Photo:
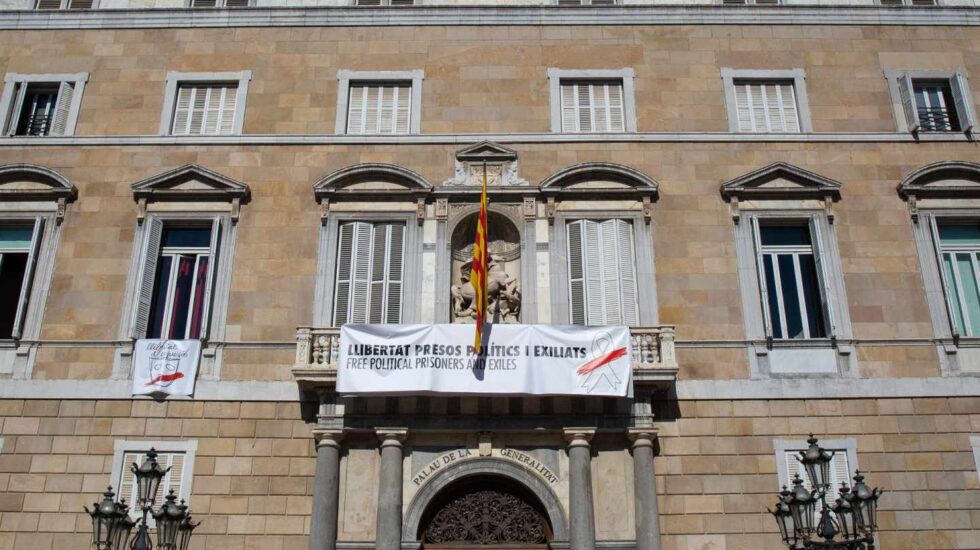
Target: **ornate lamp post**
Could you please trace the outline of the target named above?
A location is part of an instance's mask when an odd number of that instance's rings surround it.
[[[800,453],[799,461],[805,469],[812,488],[808,490],[798,472],[794,477],[791,489],[784,486],[777,498],[775,509],[770,511],[777,523],[782,540],[790,550],[812,549],[817,550],[874,550],[874,534],[877,529],[877,501],[883,490],[868,487],[859,471],[855,472],[853,489],[843,482],[836,500],[830,484],[830,462],[835,454],[820,447],[816,438],[811,434],[808,440],[809,447]],[[828,499],[834,499],[832,504],[828,504]]]
[[[136,477],[137,493],[136,504],[142,511],[142,517],[137,534],[129,545],[131,550],[152,550],[153,546],[147,523],[148,516],[152,516],[156,523],[158,550],[188,550],[192,533],[199,523],[193,523],[187,507],[182,500],[178,505],[173,489],[167,495],[165,501],[156,512],[152,509],[161,480],[171,468],[161,469],[156,459],[157,453],[151,448],[141,465],[131,464],[131,470]],[[94,503],[92,511],[83,507],[92,518],[93,526],[92,548],[99,550],[124,550],[129,540],[131,532],[136,522],[130,519],[125,499],[113,502],[114,494],[109,486],[102,501]]]

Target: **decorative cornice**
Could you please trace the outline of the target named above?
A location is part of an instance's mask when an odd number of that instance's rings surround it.
[[[109,29],[144,28],[283,27],[447,26],[484,26],[679,25],[867,25],[980,26],[980,11],[975,7],[926,7],[922,8],[867,6],[775,6],[651,5],[647,6],[606,6],[594,9],[551,6],[418,6],[410,8],[281,7],[232,9],[179,9],[67,10],[48,11],[28,10],[0,11],[0,30]]]
[[[145,217],[148,204],[154,202],[228,202],[232,205],[231,216],[232,222],[237,222],[241,205],[248,202],[250,195],[250,188],[246,184],[195,164],[188,164],[132,184],[133,196],[139,207],[138,222],[141,223]],[[181,189],[177,187],[190,181],[202,182],[207,188],[197,188]]]
[[[37,165],[22,163],[0,165],[0,200],[4,201],[23,200],[63,200],[67,202],[74,201],[77,197],[77,189],[61,174],[51,169]],[[27,181],[47,186],[47,189],[20,189],[4,188],[5,184],[19,181]]]
[[[721,195],[727,202],[735,197],[739,200],[754,199],[805,199],[809,198],[822,199],[829,197],[836,201],[840,200],[840,182],[831,179],[784,162],[779,161],[721,184]],[[785,179],[799,185],[793,187],[762,187],[767,183],[776,179]]]
[[[980,163],[964,161],[941,161],[921,167],[911,172],[903,178],[897,189],[898,193],[903,199],[928,197],[941,198],[975,198],[980,197]],[[950,180],[965,180],[971,183],[965,185],[952,185],[943,183]]]
[[[381,163],[363,163],[342,168],[325,176],[314,183],[314,192],[317,199],[327,198],[334,199],[343,196],[362,198],[370,196],[374,200],[387,200],[410,197],[427,194],[434,187],[426,179],[416,172],[398,165]],[[405,190],[365,190],[361,189],[351,190],[346,188],[352,185],[371,181],[392,183],[402,186]]]

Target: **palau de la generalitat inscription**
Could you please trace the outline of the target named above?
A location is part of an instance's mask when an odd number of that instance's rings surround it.
[[[458,449],[440,455],[421,468],[413,475],[412,480],[416,487],[422,486],[430,476],[460,460],[478,460],[482,458],[475,452],[468,449]],[[553,486],[557,484],[559,480],[558,476],[536,458],[521,451],[509,448],[493,449],[490,456],[501,458],[515,462],[529,469],[539,476],[547,483]]]

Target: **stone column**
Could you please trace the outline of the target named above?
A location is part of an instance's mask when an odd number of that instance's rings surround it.
[[[632,450],[634,470],[634,489],[636,533],[636,550],[661,550],[659,516],[657,499],[656,480],[654,465],[654,444],[657,437],[657,429],[652,427],[644,428],[631,428],[628,432],[628,436],[632,442]]]
[[[569,516],[570,550],[593,550],[595,546],[595,525],[591,470],[591,450],[589,442],[594,435],[595,430],[590,428],[566,428],[564,432],[565,438],[568,442],[569,470]]]
[[[309,541],[309,550],[336,550],[338,518],[339,467],[341,447],[340,443],[344,434],[342,430],[313,430],[316,443],[316,473],[311,520],[311,531]]]
[[[403,463],[403,452],[402,443],[407,435],[407,429],[401,428],[377,428],[376,433],[380,441],[381,455],[381,462],[378,497],[376,533],[376,550],[399,550],[401,542]]]

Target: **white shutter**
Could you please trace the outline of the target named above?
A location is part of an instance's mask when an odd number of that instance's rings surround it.
[[[751,217],[754,252],[757,268],[758,282],[761,296],[764,331],[766,337],[771,338],[773,333],[769,307],[769,296],[766,281],[762,251],[761,234],[758,217]]]
[[[31,292],[33,287],[33,277],[40,252],[40,248],[43,237],[45,220],[38,216],[35,220],[28,258],[25,268],[13,325],[12,336],[13,340],[19,340],[22,335],[23,324],[26,316]]]
[[[578,127],[580,132],[595,132],[593,112],[593,90],[591,85],[585,84],[579,84],[575,86],[576,90],[576,104],[578,116]]]
[[[386,316],[384,322],[389,323],[400,323],[402,316],[403,266],[404,252],[405,226],[401,224],[394,224],[389,227],[390,234],[387,252],[388,256],[388,266],[387,273],[388,283],[386,295]]]
[[[768,132],[771,130],[766,110],[764,86],[757,84],[746,84],[746,88],[748,95],[753,127],[753,131],[758,132]]]
[[[69,0],[68,9],[92,9],[93,5],[93,0]]]
[[[911,77],[908,73],[904,73],[898,77],[898,87],[904,113],[906,118],[907,128],[909,132],[917,132],[920,127],[918,112],[915,100],[913,83]]]
[[[71,82],[63,82],[60,84],[51,131],[51,135],[66,135],[68,119],[73,97],[75,85]]]
[[[831,503],[836,497],[843,481],[851,487],[850,472],[847,451],[843,449],[826,449],[834,453],[831,459],[827,494]],[[796,473],[803,479],[805,488],[812,491],[812,483],[808,476],[806,469],[798,459],[803,448],[798,450],[786,451],[784,455],[784,462],[791,488]],[[815,510],[819,514],[820,510]]]
[[[561,84],[562,132],[578,132],[575,86],[570,84]]]
[[[218,127],[218,133],[224,135],[230,135],[234,133],[234,127],[238,93],[238,86],[224,86],[222,89],[222,106],[221,110],[220,123]]]
[[[189,120],[187,133],[193,135],[198,135],[202,134],[204,127],[204,121],[206,114],[206,107],[208,100],[208,88],[204,87],[192,87],[192,94],[190,104]]]
[[[950,327],[951,335],[955,338],[960,335],[960,330],[955,318],[955,312],[953,300],[957,298],[952,297],[952,289],[948,288],[948,275],[943,257],[937,222],[933,215],[926,215],[926,218],[932,241],[933,247],[941,281],[941,286],[946,306],[948,323]]]
[[[620,300],[622,315],[622,324],[632,326],[638,324],[638,316],[635,255],[632,224],[624,219],[610,220],[615,222],[618,240],[619,268],[618,272],[620,285]]]
[[[37,5],[37,9],[42,10],[61,9],[61,0],[38,0]]]
[[[353,323],[367,323],[370,297],[370,283],[373,230],[372,224],[361,222],[355,222],[353,244],[354,250],[352,268],[352,280],[350,316],[349,321]]]
[[[587,317],[586,321],[587,325],[603,324],[605,317],[605,304],[603,300],[602,269],[602,259],[600,255],[600,240],[599,223],[589,220],[583,220],[583,261],[585,268],[585,309]]]
[[[351,86],[349,90],[347,134],[357,134],[364,133],[363,127],[366,92],[367,88],[363,86]]]
[[[217,3],[216,0],[192,0],[191,7],[196,8],[203,8],[216,7]]]
[[[363,113],[364,118],[363,125],[363,131],[360,133],[371,134],[375,134],[379,132],[379,117],[382,100],[382,88],[377,86],[365,86],[364,101],[365,107]]]
[[[395,105],[394,132],[398,134],[406,134],[410,132],[411,104],[411,100],[412,88],[408,86],[399,86],[395,88],[396,96]]]
[[[598,224],[600,240],[598,244],[598,250],[601,257],[600,268],[602,295],[589,295],[590,300],[600,299],[604,306],[604,314],[600,321],[590,319],[591,324],[608,324],[619,325],[623,324],[622,317],[622,306],[619,279],[617,275],[620,268],[619,261],[619,249],[617,241],[617,220],[606,220]]]
[[[583,243],[583,230],[584,220],[577,220],[566,224],[568,240],[567,244],[568,272],[569,287],[570,323],[577,325],[585,325],[587,321],[585,309],[585,270],[584,259],[585,253]]]
[[[625,129],[625,123],[623,101],[623,92],[622,85],[617,83],[611,83],[606,86],[607,94],[606,98],[608,107],[608,132],[623,132]]]
[[[752,112],[750,102],[750,93],[749,86],[738,83],[734,85],[738,130],[741,132],[752,132],[754,129],[752,117]]]
[[[163,224],[159,219],[151,218],[145,222],[144,230],[146,235],[145,243],[142,248],[142,264],[137,283],[137,294],[134,304],[133,321],[130,336],[134,339],[146,338],[147,327],[152,300],[156,273],[156,268],[159,258]]]
[[[7,118],[7,127],[4,132],[10,136],[15,135],[26,93],[27,84],[23,82],[15,83],[15,88],[13,93],[14,99],[10,107]]]
[[[340,226],[337,255],[337,271],[335,289],[334,312],[334,326],[339,327],[346,323],[349,317],[351,278],[354,251],[353,247],[354,223],[345,223]]]
[[[222,226],[221,218],[215,218],[212,222],[211,235],[211,239],[208,262],[208,272],[205,290],[204,301],[204,308],[201,323],[201,333],[197,335],[190,335],[194,338],[199,338],[203,340],[207,340],[210,334],[210,323],[212,310],[214,299],[214,292],[220,259],[220,249]]]
[[[226,0],[224,6],[231,8],[243,8],[249,6],[249,0]]]
[[[387,271],[387,257],[389,233],[387,224],[377,224],[372,228],[370,286],[368,305],[368,323],[384,323],[385,306]]]
[[[795,95],[795,86],[791,83],[784,83],[770,86],[777,96],[778,103],[780,106],[780,116],[782,124],[779,131],[792,133],[800,131],[800,124]]]
[[[819,219],[815,216],[811,216],[809,223],[814,260],[817,274],[820,284],[821,302],[825,319],[825,326],[831,338],[836,337],[837,333],[831,288],[829,279],[830,273],[827,264],[827,250],[823,247]]]
[[[967,86],[966,78],[962,73],[957,71],[951,79],[950,84],[956,112],[959,119],[960,127],[961,131],[967,132],[971,131],[975,123],[972,97]]]
[[[188,126],[190,118],[191,102],[195,89],[187,86],[179,86],[177,93],[177,99],[175,103],[174,121],[173,123],[172,134],[177,135],[186,135],[190,133]]]
[[[161,480],[153,504],[154,509],[158,509],[165,501],[169,491],[173,489],[179,503],[181,499],[188,500],[189,496],[187,489],[189,480],[185,479],[186,454],[182,452],[167,452],[157,451],[156,459],[161,469],[165,470],[170,469]],[[145,459],[145,455],[148,450],[131,450],[123,453],[122,470],[117,494],[119,499],[125,499],[130,508],[129,516],[137,520],[142,514],[137,505],[137,486],[134,474],[131,469],[132,464],[141,465]],[[151,528],[156,525],[152,517],[148,517],[148,524]]]

